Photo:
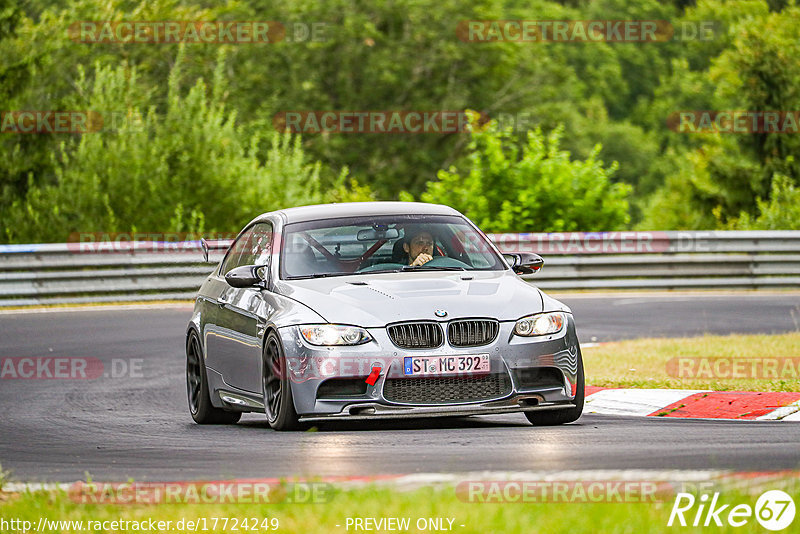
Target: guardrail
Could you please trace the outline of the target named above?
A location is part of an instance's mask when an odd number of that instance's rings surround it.
[[[535,252],[545,256],[545,266],[540,273],[525,278],[546,290],[735,288],[755,289],[800,287],[800,231],[710,231],[706,232],[639,232],[500,234],[488,235],[503,252]],[[204,261],[199,241],[168,242],[142,241],[112,242],[21,245],[0,245],[0,307],[88,302],[192,299],[202,281],[214,267]]]

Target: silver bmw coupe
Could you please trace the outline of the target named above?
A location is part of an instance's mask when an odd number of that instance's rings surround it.
[[[186,373],[189,407],[194,421],[203,424],[236,423],[243,412],[264,412],[272,429],[293,429],[318,421],[472,415],[522,412],[533,425],[556,425],[578,420],[584,404],[584,371],[574,320],[569,308],[519,277],[540,270],[543,258],[531,253],[502,254],[471,221],[454,209],[440,205],[400,202],[372,202],[297,207],[264,214],[250,222],[227,249],[224,257],[200,288],[186,335]]]

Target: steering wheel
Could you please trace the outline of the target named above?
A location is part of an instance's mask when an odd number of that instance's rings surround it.
[[[463,262],[459,260],[453,258],[442,256],[434,256],[431,260],[423,264],[422,263],[422,267],[428,266],[433,267],[448,267],[469,269],[471,267]]]

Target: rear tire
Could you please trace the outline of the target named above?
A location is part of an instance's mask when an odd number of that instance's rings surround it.
[[[266,417],[268,422],[273,429],[278,431],[295,430],[302,428],[294,406],[288,369],[282,344],[275,331],[270,331],[264,345],[262,361],[262,390]]]
[[[233,424],[239,421],[241,412],[223,410],[212,405],[209,394],[207,375],[199,339],[196,333],[192,331],[187,338],[186,353],[187,358],[186,367],[187,393],[190,413],[194,421],[199,424]]]
[[[548,410],[525,412],[526,417],[533,426],[551,426],[569,423],[576,421],[581,415],[583,410],[585,395],[585,382],[582,355],[578,345],[578,370],[576,394],[573,403],[575,407],[566,409]]]

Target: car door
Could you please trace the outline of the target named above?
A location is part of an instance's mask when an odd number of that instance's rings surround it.
[[[248,392],[261,393],[260,367],[261,363],[261,341],[266,324],[259,316],[259,310],[263,310],[265,303],[261,288],[235,288],[223,282],[224,286],[221,290],[217,299],[217,308],[215,312],[216,327],[207,340],[209,355],[209,366],[220,372],[227,384]],[[268,272],[272,245],[272,225],[267,222],[255,224],[240,236],[220,269],[220,276],[224,281],[224,275],[233,268],[245,265],[265,265]]]

